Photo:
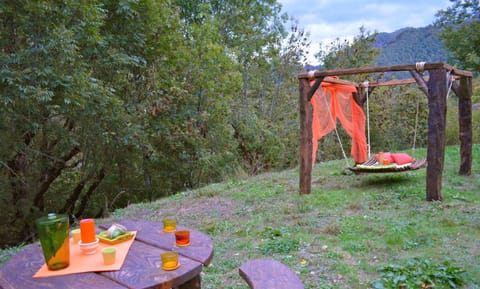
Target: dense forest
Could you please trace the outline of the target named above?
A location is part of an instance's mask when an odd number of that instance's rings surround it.
[[[230,178],[293,167],[298,163],[298,73],[304,70],[307,55],[312,52],[309,36],[296,22],[281,12],[281,5],[273,0],[242,1],[166,0],[112,0],[78,1],[65,0],[0,2],[0,130],[3,138],[0,144],[0,217],[3,224],[0,228],[1,247],[35,239],[33,220],[49,212],[67,213],[73,221],[86,216],[102,217],[131,203],[153,199]],[[373,121],[373,144],[401,149],[410,146],[416,124],[412,120],[419,106],[418,145],[424,145],[426,137],[426,99],[418,97],[416,88],[384,89],[371,109],[379,113]],[[334,68],[373,65],[380,50],[374,46],[377,36],[361,30],[353,42],[343,42],[317,53],[325,68]],[[336,143],[327,137],[319,149],[320,159],[337,158],[340,152]],[[402,97],[403,107],[397,106],[399,93]]]
[[[253,174],[272,169],[279,169],[295,165],[297,157],[297,78],[308,43],[305,33],[280,12],[282,7],[274,1],[191,1],[109,0],[87,1],[53,0],[49,1],[1,1],[0,6],[0,91],[0,128],[2,135],[0,146],[1,177],[0,184],[1,240],[12,244],[33,238],[33,219],[52,211],[69,214],[74,220],[84,216],[98,217],[130,203],[157,198],[240,174]]]

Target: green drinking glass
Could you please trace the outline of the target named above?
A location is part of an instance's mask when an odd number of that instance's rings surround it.
[[[69,248],[69,218],[65,215],[58,215],[51,213],[36,220],[36,224],[45,261],[49,270],[59,270],[68,267],[70,259]]]

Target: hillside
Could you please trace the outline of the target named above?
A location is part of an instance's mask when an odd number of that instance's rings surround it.
[[[376,60],[374,65],[381,66],[385,66],[405,64],[412,64],[418,62],[443,62],[448,63],[450,54],[443,46],[442,42],[439,38],[440,31],[438,27],[430,26],[419,28],[406,27],[390,33],[384,32],[378,33],[374,47],[382,49]],[[322,69],[320,65],[307,65],[305,70],[309,70]],[[396,74],[396,76],[402,78],[411,76],[408,74]]]
[[[457,288],[478,288],[480,280],[480,250],[478,240],[480,233],[480,145],[475,145],[473,149],[473,162],[472,177],[458,176],[459,148],[454,145],[446,148],[442,203],[429,203],[425,201],[425,169],[406,173],[357,176],[343,173],[343,160],[320,163],[314,168],[311,195],[298,195],[298,170],[294,169],[209,185],[197,190],[188,191],[149,203],[136,204],[116,211],[111,219],[119,222],[123,219],[135,219],[158,221],[175,215],[179,224],[194,228],[208,234],[214,240],[215,252],[212,264],[203,271],[202,288],[248,289],[247,284],[239,277],[238,268],[243,262],[256,258],[273,258],[282,262],[298,274],[306,289],[339,288],[368,288],[369,282],[379,279],[379,268],[387,266],[402,268],[408,264],[415,264],[414,269],[422,269],[427,274],[434,273],[440,276],[458,277],[466,284]],[[427,151],[418,149],[414,152],[417,158],[424,157]],[[451,288],[439,281],[434,288]],[[404,274],[407,279],[412,277],[405,269]],[[375,288],[400,288],[387,286]],[[106,223],[112,220],[97,220]]]
[[[376,65],[381,66],[385,66],[401,64],[409,64],[419,62],[444,62],[448,63],[449,53],[443,46],[442,42],[439,38],[440,29],[431,25],[423,28],[403,28],[391,33],[379,33],[375,47],[377,48],[381,48],[381,52],[376,61]]]
[[[439,28],[432,26],[429,26],[421,28],[404,28],[391,33],[379,33],[375,47],[383,49],[375,62],[379,65],[389,65],[409,63],[414,63],[419,61],[432,62],[448,62],[449,52],[443,47],[443,43],[439,38]]]

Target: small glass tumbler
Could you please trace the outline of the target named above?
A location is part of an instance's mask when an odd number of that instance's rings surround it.
[[[179,267],[178,258],[178,252],[168,251],[166,252],[161,254],[162,265],[162,269],[169,271],[170,270],[174,270],[178,268]]]
[[[190,232],[187,230],[180,230],[175,232],[176,245],[181,247],[190,245]]]
[[[174,219],[165,219],[163,220],[164,232],[175,232],[176,230],[176,220]]]
[[[70,262],[69,231],[69,218],[65,215],[57,215],[51,212],[47,217],[42,217],[36,220],[36,224],[45,261],[49,270],[59,270],[68,267]]]
[[[73,241],[74,244],[78,245],[78,244],[81,239],[81,234],[80,229],[73,229],[75,230],[71,230],[71,234]]]
[[[104,264],[105,265],[111,265],[115,263],[116,253],[116,248],[112,247],[107,247],[102,249],[102,253]]]

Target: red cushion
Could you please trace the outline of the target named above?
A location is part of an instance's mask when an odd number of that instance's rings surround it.
[[[392,156],[391,156],[393,160],[396,164],[401,165],[409,163],[411,163],[415,160],[412,157],[405,153],[394,153],[396,154],[392,154]]]

